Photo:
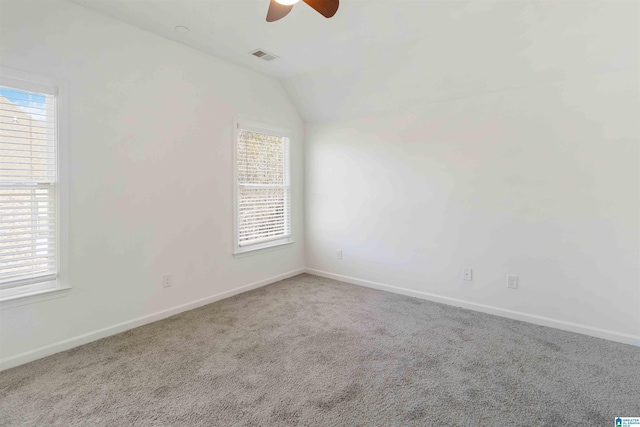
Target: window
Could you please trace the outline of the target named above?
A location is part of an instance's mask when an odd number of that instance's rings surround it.
[[[246,123],[237,123],[235,143],[235,215],[236,219],[235,254],[291,242],[290,205],[291,192],[290,188],[289,143],[287,132],[259,125],[250,125]]]
[[[57,136],[57,88],[30,81],[9,77],[3,69],[0,79],[0,299],[59,287],[60,241],[59,178]]]

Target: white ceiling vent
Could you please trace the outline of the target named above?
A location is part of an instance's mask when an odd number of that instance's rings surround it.
[[[264,51],[260,49],[251,52],[251,54],[265,61],[271,61],[279,58],[279,57],[273,54]]]

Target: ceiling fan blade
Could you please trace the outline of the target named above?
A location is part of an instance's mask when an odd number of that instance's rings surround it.
[[[339,5],[339,0],[302,0],[307,4],[321,14],[326,18],[330,18],[335,14],[338,9]]]
[[[270,0],[269,8],[266,19],[267,22],[273,22],[278,20],[286,16],[290,12],[294,5],[283,5],[279,3],[274,0]]]

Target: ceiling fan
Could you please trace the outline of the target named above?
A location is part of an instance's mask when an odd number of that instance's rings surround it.
[[[273,22],[282,18],[288,14],[296,3],[301,0],[271,0],[266,18],[267,22]],[[302,0],[302,1],[327,18],[334,16],[339,6],[339,0]]]

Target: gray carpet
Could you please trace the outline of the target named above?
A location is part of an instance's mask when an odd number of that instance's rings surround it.
[[[119,426],[183,425],[194,426],[504,426],[613,426],[614,416],[640,416],[640,348],[510,320],[307,275],[299,276],[0,373],[0,425]]]

